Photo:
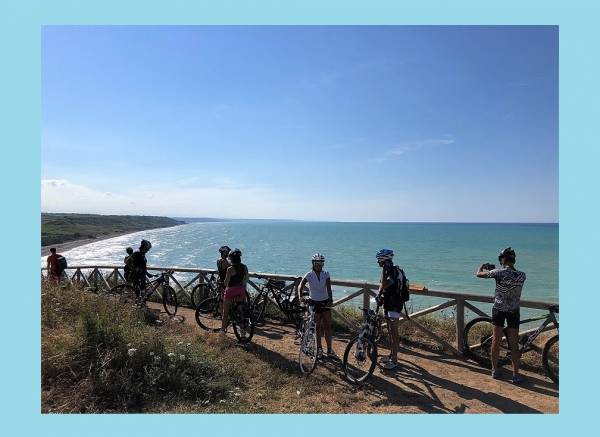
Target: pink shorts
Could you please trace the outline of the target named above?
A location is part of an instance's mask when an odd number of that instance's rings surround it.
[[[243,286],[236,286],[232,287],[227,287],[224,292],[224,300],[231,300],[239,297],[243,297],[245,294],[245,287]]]

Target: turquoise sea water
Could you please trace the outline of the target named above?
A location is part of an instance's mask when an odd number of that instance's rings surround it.
[[[333,278],[378,281],[379,270],[374,255],[379,248],[388,247],[396,251],[395,262],[403,267],[412,282],[426,285],[429,289],[471,292],[490,295],[494,287],[493,281],[474,278],[474,272],[481,262],[497,263],[497,253],[504,247],[511,246],[517,251],[517,268],[526,272],[527,278],[523,291],[523,299],[558,301],[558,224],[459,224],[272,222],[218,222],[214,223],[194,223],[176,227],[140,232],[97,242],[65,252],[70,265],[121,264],[128,245],[137,248],[142,238],[149,239],[154,246],[148,256],[149,264],[157,266],[202,267],[214,268],[218,247],[224,244],[242,249],[244,261],[252,271],[300,275],[309,270],[311,255],[318,251],[326,256],[326,268]],[[421,307],[432,302],[431,298],[410,299],[413,307]],[[339,296],[352,291],[338,287],[333,292]]]

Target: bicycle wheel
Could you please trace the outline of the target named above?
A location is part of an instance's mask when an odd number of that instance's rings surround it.
[[[254,324],[252,320],[252,311],[251,306],[246,299],[239,303],[235,304],[232,314],[232,321],[234,333],[240,343],[248,343],[252,338],[254,331]]]
[[[178,302],[176,294],[174,289],[169,285],[162,285],[161,288],[162,300],[163,306],[165,310],[169,316],[175,316],[177,312],[178,306]]]
[[[359,383],[364,381],[371,376],[375,368],[377,361],[377,345],[370,338],[359,336],[350,341],[345,350],[343,360],[343,368],[346,379],[353,383]]]
[[[303,321],[304,312],[301,308],[300,302],[297,295],[291,302],[287,316],[292,324],[293,324],[296,330],[301,329]]]
[[[260,324],[263,320],[264,314],[266,307],[268,301],[267,294],[262,292],[259,292],[254,299],[252,306],[252,320],[255,325]]]
[[[195,313],[195,319],[198,325],[203,329],[212,332],[218,332],[221,328],[221,303],[218,298],[208,298],[199,303]]]
[[[559,335],[555,335],[555,336],[549,339],[545,346],[543,350],[542,356],[542,360],[543,366],[547,374],[554,383],[559,384]]]
[[[126,284],[121,284],[111,288],[110,293],[118,296],[120,303],[127,305],[132,305],[138,303],[138,299],[136,291],[134,287],[129,284],[125,283]]]
[[[208,283],[200,283],[194,287],[190,296],[193,308],[197,308],[200,302],[209,297],[210,297],[210,287]]]
[[[299,354],[299,366],[302,373],[306,375],[311,374],[316,367],[318,358],[317,351],[317,337],[315,327],[303,331]]]
[[[491,355],[493,328],[491,318],[485,317],[480,317],[474,319],[467,323],[464,330],[464,338],[463,353],[483,366],[491,366]],[[500,345],[498,361],[499,366],[510,362],[510,350],[506,336],[503,336]]]

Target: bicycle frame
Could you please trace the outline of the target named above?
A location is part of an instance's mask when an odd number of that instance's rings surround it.
[[[284,308],[282,302],[286,302],[291,303],[294,299],[295,296],[293,292],[293,289],[296,285],[297,280],[281,289],[276,288],[271,283],[267,281],[266,283],[262,284],[260,292],[266,294],[267,298],[271,298],[269,297],[272,296],[272,300],[274,300],[278,307],[284,314],[288,315],[289,310]],[[289,291],[289,295],[285,300],[280,297],[281,293]]]
[[[524,352],[530,349],[531,346],[540,333],[542,333],[548,325],[552,323],[556,328],[557,332],[559,329],[559,324],[557,320],[554,312],[550,311],[548,315],[542,317],[527,319],[520,322],[522,324],[530,322],[544,319],[544,322],[539,326],[537,330],[530,334],[527,334],[527,340],[522,346],[521,350]]]

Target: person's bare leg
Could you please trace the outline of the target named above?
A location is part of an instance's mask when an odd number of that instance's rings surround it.
[[[226,328],[228,324],[229,320],[229,314],[232,303],[232,301],[230,300],[223,300],[222,324],[221,329],[222,333],[226,332]]]
[[[322,341],[323,329],[322,324],[323,326],[322,319],[322,313],[320,314],[315,314],[315,320],[317,327],[317,345],[318,349],[322,349]]]
[[[321,314],[327,348],[328,352],[332,351],[332,339],[331,316],[331,311],[327,311]]]
[[[513,375],[516,376],[519,374],[520,356],[520,352],[518,346],[518,329],[511,328],[507,328],[507,335],[511,352],[511,358],[513,369]]]
[[[498,362],[499,350],[501,341],[504,334],[503,331],[503,327],[493,325],[493,329],[492,340],[491,357],[492,371],[495,372],[498,366]]]

